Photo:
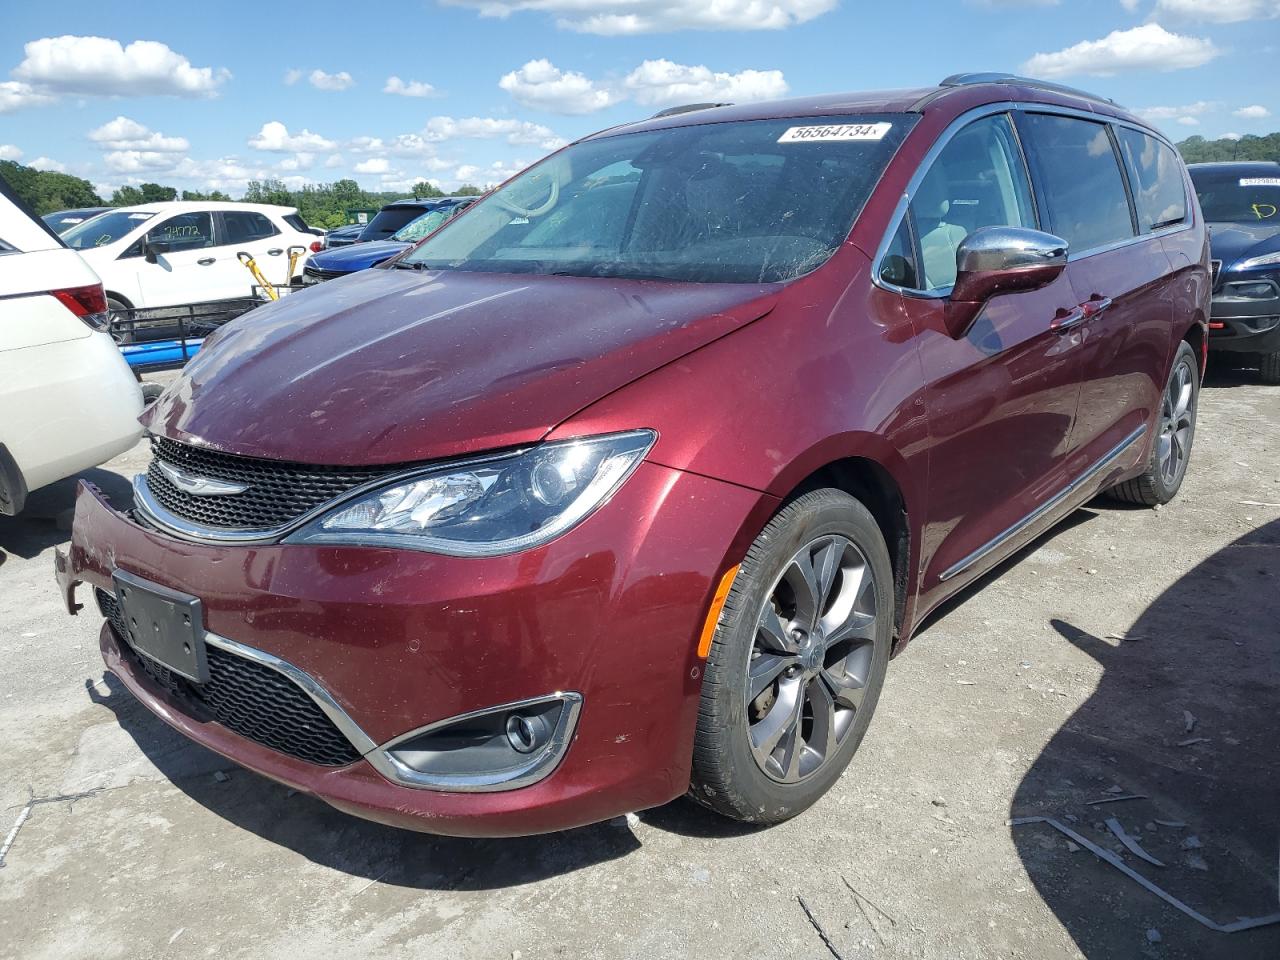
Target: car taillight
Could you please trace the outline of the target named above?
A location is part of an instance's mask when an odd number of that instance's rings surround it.
[[[91,285],[48,291],[53,296],[90,327],[95,330],[105,329],[109,322],[109,315],[105,293],[101,284]]]
[[[316,253],[321,252],[324,248],[323,244],[320,240],[316,240],[311,243],[309,248],[311,252]]]

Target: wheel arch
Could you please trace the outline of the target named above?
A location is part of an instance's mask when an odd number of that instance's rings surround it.
[[[128,309],[133,309],[134,305],[131,299],[119,293],[109,289],[104,289],[104,293],[107,298],[116,300],[123,304]]]
[[[894,634],[896,646],[900,645],[912,579],[911,573],[915,559],[916,538],[912,535],[910,502],[902,484],[893,471],[878,459],[863,453],[831,459],[811,468],[808,473],[794,480],[788,490],[778,494],[781,506],[813,490],[827,488],[840,489],[861,502],[871,513],[885,539],[893,569],[895,600]]]

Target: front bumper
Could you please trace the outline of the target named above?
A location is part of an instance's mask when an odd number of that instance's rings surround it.
[[[1222,279],[1212,299],[1209,346],[1211,350],[1265,354],[1280,352],[1280,281],[1274,277],[1227,274]],[[1244,296],[1245,291],[1264,294]]]
[[[243,765],[361,817],[440,834],[488,836],[527,834],[563,829],[666,802],[686,791],[701,680],[696,641],[719,574],[746,549],[752,526],[774,506],[752,491],[644,462],[607,505],[572,531],[539,549],[499,558],[461,559],[388,549],[310,545],[218,546],[182,542],[141,526],[109,506],[93,487],[80,484],[70,554],[60,559],[59,580],[70,602],[77,581],[109,592],[117,569],[202,599],[206,630],[294,666],[319,687],[362,733],[357,760],[338,767],[310,763],[247,738],[193,711],[145,670],[107,624],[100,639],[107,666],[150,709],[184,734]],[[583,697],[572,742],[551,774],[530,786],[490,793],[456,793],[398,785],[380,773],[369,758],[370,748],[447,718],[554,692],[579,691]]]

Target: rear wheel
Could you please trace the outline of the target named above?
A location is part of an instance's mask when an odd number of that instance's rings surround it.
[[[1280,384],[1280,352],[1261,355],[1260,360],[1260,369],[1262,381],[1267,384]]]
[[[1150,506],[1167,503],[1177,494],[1189,463],[1194,439],[1200,382],[1195,352],[1187,342],[1182,342],[1176,354],[1163,396],[1157,424],[1157,434],[1148,466],[1143,474],[1120,484],[1108,491],[1113,498],[1126,502]]]
[[[108,330],[117,343],[125,344],[134,342],[132,325],[128,322],[131,316],[130,309],[128,304],[112,296],[106,298],[109,320]]]
[[[888,663],[892,634],[894,603],[892,570],[887,548],[875,520],[862,504],[840,490],[824,489],[804,495],[782,509],[758,537],[743,562],[725,604],[706,665],[693,762],[691,793],[703,805],[733,819],[774,824],[798,814],[820,798],[840,776],[861,742],[875,708]]]

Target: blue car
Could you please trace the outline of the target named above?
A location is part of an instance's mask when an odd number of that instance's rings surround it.
[[[1210,330],[1210,351],[1253,355],[1259,363],[1263,382],[1280,384],[1280,162],[1220,162],[1193,164],[1188,166],[1210,234],[1214,280]]]
[[[401,225],[385,239],[372,239],[365,237],[361,242],[326,250],[312,256],[304,267],[303,284],[309,285],[373,267],[391,258],[435,230],[442,224],[474,202],[475,197],[448,197],[423,200],[399,201],[384,208],[366,228],[367,232],[377,227],[380,232],[386,229],[386,224],[379,225],[379,219],[393,207]]]

